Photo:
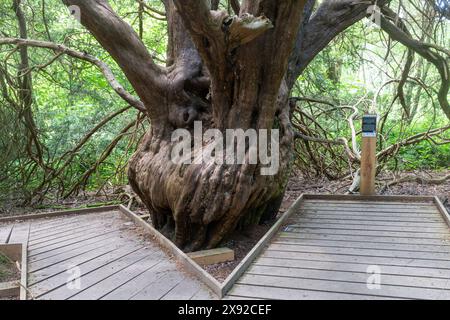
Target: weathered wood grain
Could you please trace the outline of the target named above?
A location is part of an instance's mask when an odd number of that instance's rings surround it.
[[[8,240],[12,229],[13,227],[13,225],[0,225],[0,244],[8,243],[7,242]]]

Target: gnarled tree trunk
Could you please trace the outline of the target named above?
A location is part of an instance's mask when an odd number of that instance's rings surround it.
[[[309,62],[340,32],[365,16],[368,3],[357,4],[353,1],[325,1],[312,16],[315,0],[253,0],[233,1],[232,8],[236,15],[217,10],[218,1],[194,0],[165,0],[169,32],[168,61],[166,68],[157,66],[136,33],[114,13],[106,0],[62,0],[68,5],[80,6],[82,22],[119,64],[142,101],[152,125],[129,164],[129,182],[148,208],[155,226],[173,239],[178,246],[186,251],[215,247],[239,224],[257,223],[276,214],[284,193],[292,161],[293,140],[288,99],[293,83]],[[172,161],[171,156],[176,142],[172,142],[172,132],[181,128],[193,132],[195,121],[201,121],[204,130],[216,129],[225,134],[225,129],[279,130],[279,167],[274,175],[261,175],[263,164],[218,164],[212,159],[196,164],[180,164]],[[193,149],[194,158],[207,156],[209,141]]]
[[[130,161],[129,178],[131,184],[150,209],[153,223],[166,234],[172,236],[176,244],[187,251],[217,246],[223,238],[240,223],[257,223],[269,213],[276,213],[278,207],[273,205],[282,197],[289,173],[293,136],[289,121],[288,90],[284,80],[289,56],[291,52],[305,1],[287,1],[282,5],[271,3],[242,7],[248,14],[246,18],[232,17],[224,12],[210,11],[205,2],[185,0],[167,4],[166,11],[169,17],[171,55],[169,60],[174,62],[169,82],[170,92],[167,101],[168,113],[152,123],[152,129],[145,138],[138,151]],[[212,158],[199,164],[177,164],[172,161],[171,156],[175,142],[170,141],[174,129],[183,128],[193,131],[195,121],[201,121],[203,130],[218,129],[225,135],[225,129],[280,129],[280,155],[278,171],[273,175],[261,175],[262,164],[217,164]],[[200,149],[192,149],[196,158],[208,150],[203,142]],[[203,21],[196,16],[203,11]]]

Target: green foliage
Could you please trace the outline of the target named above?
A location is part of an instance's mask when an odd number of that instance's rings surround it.
[[[403,163],[400,165],[400,169],[406,170],[429,169],[427,170],[434,169],[432,170],[448,168],[450,161],[450,147],[446,145],[438,147],[427,142],[423,142],[415,146],[400,151],[399,155]]]

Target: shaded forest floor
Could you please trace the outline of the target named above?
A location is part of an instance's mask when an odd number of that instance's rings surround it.
[[[0,201],[0,216],[20,215],[84,207],[92,207],[123,203],[128,203],[129,195],[134,196],[132,208],[137,211],[147,211],[140,201],[134,194],[129,186],[120,186],[116,187],[105,188],[99,191],[84,192],[75,197],[62,200],[47,199],[41,204],[33,206],[24,206],[16,199]],[[438,196],[450,211],[450,178],[438,184],[431,184],[418,181],[409,181],[396,184],[387,187],[386,184],[398,179],[406,177],[418,177],[426,179],[438,179],[450,175],[450,170],[443,171],[431,171],[401,172],[399,176],[395,176],[390,173],[384,173],[377,177],[377,193],[387,195],[429,195]],[[288,207],[303,193],[332,194],[346,194],[351,183],[351,180],[341,180],[331,181],[325,178],[305,177],[295,172],[291,176],[280,212],[285,212]]]
[[[438,196],[450,212],[450,178],[438,184],[424,183],[429,179],[437,179],[450,175],[450,170],[437,172],[430,171],[410,172],[402,172],[398,177],[388,172],[378,176],[378,193],[388,195],[429,195]],[[111,188],[100,192],[86,192],[76,197],[60,201],[47,201],[38,207],[22,207],[15,201],[6,201],[0,205],[0,216],[6,216],[60,210],[83,207],[92,207],[111,204],[128,203],[130,195],[133,196],[131,189],[127,186]],[[204,267],[210,273],[220,281],[224,280],[274,223],[273,222],[263,225],[254,226],[246,230],[235,231],[223,245],[235,250],[235,261]],[[299,174],[293,174],[290,179],[282,205],[279,211],[279,215],[285,212],[302,193],[325,194],[345,194],[351,184],[351,180],[339,181],[330,181],[324,178],[306,178]],[[138,199],[133,199],[132,208],[137,213],[145,213],[146,209]],[[393,181],[406,177],[420,177],[421,179],[389,185]]]

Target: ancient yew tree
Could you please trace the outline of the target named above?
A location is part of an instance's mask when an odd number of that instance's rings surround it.
[[[0,43],[45,48],[88,61],[98,67],[117,94],[150,119],[152,125],[129,163],[129,183],[150,211],[153,224],[185,251],[216,247],[236,227],[256,223],[273,218],[276,214],[285,190],[293,158],[293,143],[295,134],[292,128],[290,94],[297,78],[320,51],[342,31],[368,15],[368,8],[373,5],[372,1],[330,0],[319,2],[312,0],[229,0],[230,11],[220,10],[218,0],[164,0],[168,29],[167,65],[163,66],[157,64],[136,31],[113,11],[107,0],[62,0],[71,9],[79,9],[82,24],[97,40],[119,65],[137,94],[138,99],[125,91],[105,64],[91,55],[49,42],[11,38],[1,38]],[[261,164],[218,164],[213,161],[205,161],[200,164],[180,164],[170,160],[173,147],[172,134],[177,128],[193,131],[196,121],[202,121],[203,130],[254,129],[279,130],[279,169],[275,175],[260,175]],[[448,115],[447,95],[449,83],[447,64],[429,53],[430,48],[411,41],[410,35],[394,22],[396,13],[386,12],[386,31],[391,37],[427,58],[434,59],[436,67],[442,70],[441,106]],[[194,157],[201,157],[206,147],[192,150]],[[15,0],[17,13],[20,18],[19,0]],[[388,1],[378,0],[377,5],[383,7]],[[56,177],[57,173],[49,171],[47,178]]]

